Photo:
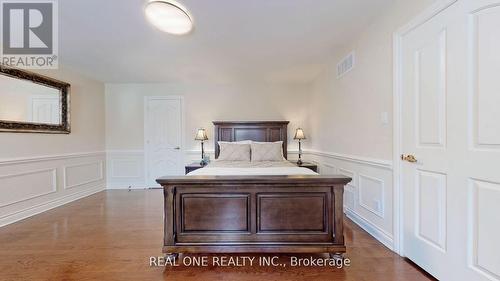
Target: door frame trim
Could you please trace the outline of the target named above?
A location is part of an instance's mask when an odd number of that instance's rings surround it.
[[[170,96],[144,96],[143,109],[143,123],[144,123],[143,127],[144,129],[143,134],[144,156],[144,167],[145,187],[149,189],[149,178],[148,171],[149,167],[148,156],[147,142],[146,131],[146,125],[147,117],[146,119],[147,109],[147,105],[149,101],[154,100],[178,100],[181,104],[180,108],[181,112],[181,147],[180,151],[181,155],[181,165],[185,164],[185,155],[184,151],[185,143],[185,131],[184,133],[185,125],[185,119],[184,96],[172,95]]]
[[[413,30],[431,19],[457,2],[459,0],[439,0],[430,6],[407,23],[398,29],[393,34],[393,124],[393,181],[394,193],[393,197],[394,211],[393,215],[394,231],[394,251],[401,256],[405,256],[403,243],[404,239],[404,204],[401,185],[401,162],[400,155],[403,153],[401,139],[402,141],[402,112],[401,108],[402,96],[402,41],[404,36]]]

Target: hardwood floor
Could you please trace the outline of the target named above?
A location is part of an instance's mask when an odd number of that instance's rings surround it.
[[[384,280],[433,280],[413,265],[386,248],[346,218],[345,236],[348,249],[347,256],[351,261],[351,266],[340,269],[329,267],[291,267],[289,255],[280,255],[280,262],[285,263],[286,267],[247,266],[243,267],[218,267],[210,265],[206,267],[190,267],[181,265],[176,267],[150,267],[150,257],[161,256],[162,237],[163,233],[162,211],[163,201],[161,190],[138,191],[110,191],[102,192],[11,225],[0,228],[0,280],[187,280],[203,281],[208,280],[349,280],[369,281]],[[305,259],[311,255],[297,255]],[[312,257],[327,257],[320,254]],[[262,255],[270,258],[274,255]]]

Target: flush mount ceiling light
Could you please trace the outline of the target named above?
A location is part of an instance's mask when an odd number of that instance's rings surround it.
[[[150,0],[145,9],[145,13],[148,20],[156,27],[162,31],[172,34],[181,35],[189,33],[193,28],[193,23],[192,18],[187,9],[175,1],[169,0]]]

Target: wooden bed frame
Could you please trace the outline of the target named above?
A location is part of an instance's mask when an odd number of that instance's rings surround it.
[[[198,176],[164,177],[156,181],[164,187],[164,241],[163,252],[174,257],[179,253],[323,253],[338,254],[346,251],[343,235],[343,196],[344,186],[352,179],[341,176],[327,176],[314,175],[310,176]],[[219,153],[217,141],[238,141],[243,140],[266,141],[283,141],[283,150],[286,158],[287,132],[287,121],[271,122],[214,122],[215,128],[214,136],[216,157]]]

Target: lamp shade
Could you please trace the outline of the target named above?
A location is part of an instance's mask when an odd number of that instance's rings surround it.
[[[299,140],[306,139],[303,129],[299,128],[297,128],[296,131],[294,138],[294,139]]]
[[[208,140],[207,133],[206,135],[206,130],[202,128],[201,128],[199,129],[198,129],[195,139],[196,140],[198,140],[203,141]]]

